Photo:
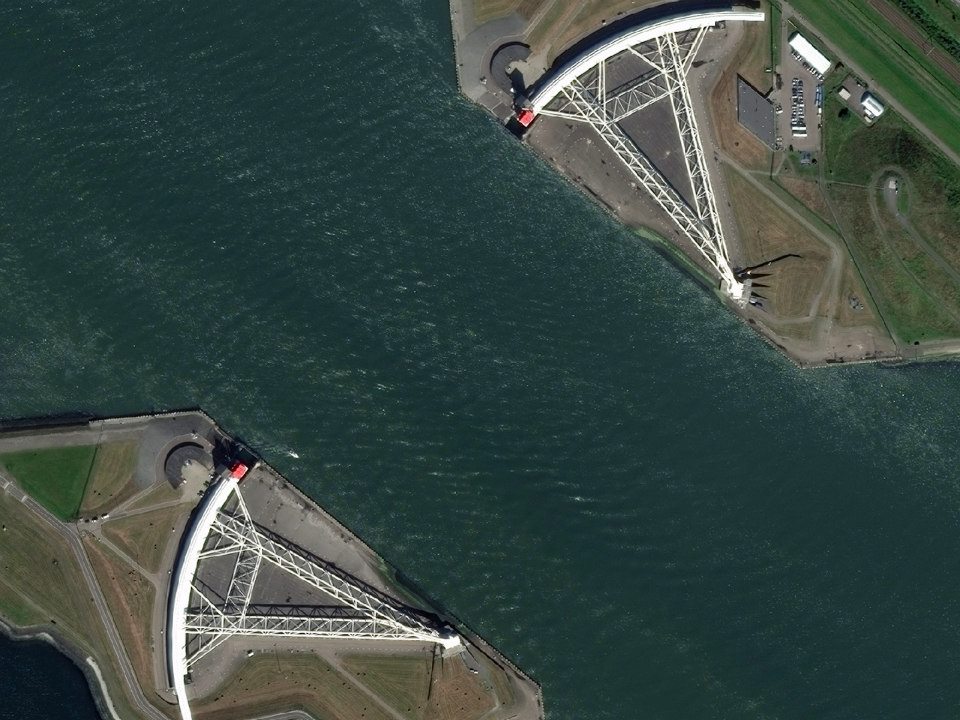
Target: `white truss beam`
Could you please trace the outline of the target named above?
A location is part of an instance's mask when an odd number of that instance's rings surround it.
[[[607,122],[602,110],[594,103],[586,99],[586,91],[580,87],[579,82],[575,81],[564,92],[567,96],[581,111],[603,140],[617,155],[637,179],[650,193],[657,202],[673,219],[682,232],[699,248],[708,241],[700,222],[680,196],[670,185],[658,170],[616,123]]]
[[[198,612],[188,614],[186,626],[189,633],[199,635],[234,635],[288,637],[305,637],[335,639],[365,639],[426,640],[422,637],[411,637],[409,633],[392,625],[385,625],[374,619],[301,616],[248,615],[224,628],[224,622],[214,614]]]
[[[530,108],[536,113],[559,116],[591,125],[637,180],[672,219],[683,235],[692,242],[708,265],[717,273],[726,292],[736,301],[745,302],[745,289],[732,269],[728,244],[724,234],[687,78],[708,29],[723,21],[763,21],[764,13],[735,10],[718,10],[690,13],[668,18],[624,31],[587,50],[549,77],[530,99]],[[621,127],[620,123],[665,97],[670,99],[690,190],[690,201],[686,200]],[[635,63],[642,61],[645,71],[631,83],[609,92],[607,85],[607,63],[624,53]]]
[[[207,493],[183,546],[171,590],[168,634],[168,666],[183,720],[193,720],[186,696],[186,677],[196,663],[232,636],[241,635],[392,640],[436,643],[450,649],[460,646],[460,638],[441,629],[403,605],[367,587],[329,563],[258,527],[252,520],[235,480],[225,476]],[[328,596],[330,605],[290,609],[252,604],[260,571],[265,561]],[[203,563],[224,564],[232,559],[225,595],[221,596],[201,579]]]
[[[657,72],[651,72],[642,76],[635,81],[617,90],[614,94],[606,96],[605,105],[605,111],[611,122],[617,123],[637,112],[651,105],[661,99],[669,96],[669,90],[661,73]]]

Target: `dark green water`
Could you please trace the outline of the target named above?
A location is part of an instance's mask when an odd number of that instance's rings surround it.
[[[948,718],[960,716],[960,487],[958,483],[960,367],[797,371],[644,244],[636,242],[456,93],[446,0],[269,3],[44,2],[0,8],[0,416],[19,416],[78,409],[112,413],[201,404],[543,684],[550,720],[738,718]],[[0,643],[0,718],[95,718],[82,677],[44,647]]]

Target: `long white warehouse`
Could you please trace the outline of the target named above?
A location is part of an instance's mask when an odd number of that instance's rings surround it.
[[[821,75],[825,75],[832,65],[831,61],[818,50],[804,37],[798,32],[794,32],[790,37],[788,41],[792,49],[818,73]]]

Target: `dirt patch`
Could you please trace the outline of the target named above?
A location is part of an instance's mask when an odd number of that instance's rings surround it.
[[[177,505],[109,521],[103,525],[103,532],[106,537],[133,560],[150,572],[158,572],[164,551],[169,541],[177,520],[185,513],[190,511],[187,507]]]
[[[832,215],[824,197],[819,184],[815,181],[791,177],[780,174],[775,178],[778,183],[805,206],[819,216],[825,222],[832,225]]]

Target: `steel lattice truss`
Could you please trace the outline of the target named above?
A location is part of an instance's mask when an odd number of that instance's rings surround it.
[[[185,621],[188,666],[193,665],[232,635],[242,635],[426,641],[450,644],[450,638],[413,611],[361,584],[335,567],[257,526],[252,520],[238,490],[234,490],[214,518],[199,558],[200,562],[220,557],[233,556],[233,569],[225,597],[221,597],[202,583],[199,572],[193,579]],[[331,599],[332,604],[324,606],[294,607],[250,605],[258,575],[265,562],[294,576]]]
[[[627,84],[614,88],[607,87],[607,65],[614,57],[602,57],[567,82],[539,114],[587,123],[592,126],[641,184],[667,213],[720,277],[728,294],[738,300],[743,300],[744,286],[738,280],[732,268],[689,90],[687,76],[707,30],[703,27],[682,32],[668,32],[625,49],[644,61],[650,69]],[[692,202],[687,202],[621,127],[621,121],[666,98],[671,103],[691,190]]]

